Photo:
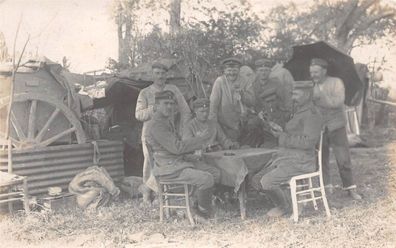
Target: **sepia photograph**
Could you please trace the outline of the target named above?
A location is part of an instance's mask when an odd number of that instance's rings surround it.
[[[242,248],[342,248],[396,248],[396,0],[0,0],[0,248],[132,248],[137,247]]]

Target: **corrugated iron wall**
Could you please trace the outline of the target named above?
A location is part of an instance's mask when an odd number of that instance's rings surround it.
[[[57,186],[61,187],[65,191],[67,191],[68,185],[75,175],[80,172],[93,165],[94,145],[90,143],[79,144],[55,146],[35,149],[13,150],[13,173],[20,175],[27,176],[28,180],[29,194],[36,195],[46,193],[48,187]],[[119,181],[124,175],[123,143],[118,141],[97,141],[97,145],[100,155],[98,166],[104,167],[113,179],[115,181]],[[7,156],[7,151],[0,151],[0,170],[7,172],[8,167]]]

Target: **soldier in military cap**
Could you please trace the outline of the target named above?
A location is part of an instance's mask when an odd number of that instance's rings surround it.
[[[255,61],[256,79],[254,83],[255,101],[256,99],[255,107],[256,113],[263,111],[274,122],[283,127],[289,119],[292,109],[292,102],[291,98],[292,94],[292,89],[294,80],[289,71],[283,68],[278,68],[274,71],[272,70],[274,63],[268,59],[260,59]]]
[[[272,131],[274,136],[278,139],[279,148],[276,155],[270,164],[266,165],[261,171],[252,177],[252,185],[255,189],[265,192],[274,204],[276,206],[266,214],[271,217],[278,217],[284,215],[290,211],[289,197],[290,193],[282,191],[281,184],[288,181],[294,176],[312,172],[316,170],[316,162],[315,147],[319,140],[322,127],[322,119],[320,114],[312,102],[312,84],[295,82],[292,98],[296,107],[296,110],[292,119],[286,123],[285,131],[275,130]]]
[[[214,179],[211,173],[201,170],[196,166],[194,162],[185,160],[184,156],[202,148],[202,144],[207,144],[214,134],[214,130],[208,129],[202,132],[200,136],[190,138],[182,140],[179,135],[174,125],[173,118],[176,101],[175,95],[172,91],[166,90],[155,94],[156,111],[147,125],[147,135],[146,139],[147,145],[153,156],[155,164],[153,166],[153,175],[160,180],[165,180],[169,182],[182,183],[187,183],[197,187],[197,195],[198,205],[197,214],[203,217],[209,217],[211,210],[211,204],[212,190],[214,183]]]
[[[143,195],[143,201],[147,203],[151,202],[151,190],[156,190],[156,184],[151,172],[151,167],[148,163],[147,156],[147,149],[145,145],[145,136],[147,129],[147,123],[152,117],[154,113],[155,99],[155,93],[170,89],[174,93],[176,100],[176,107],[178,114],[174,113],[180,126],[176,128],[181,132],[182,127],[187,121],[191,119],[191,111],[180,90],[174,85],[166,83],[168,69],[166,65],[160,62],[154,62],[152,66],[153,84],[148,87],[141,90],[137,100],[135,114],[136,119],[143,122],[142,137],[142,144],[143,154],[145,158],[143,166],[143,180],[144,184],[140,189]]]
[[[329,190],[333,188],[330,181],[329,152],[329,147],[331,146],[334,153],[344,189],[348,191],[349,194],[353,199],[358,200],[362,198],[356,191],[356,186],[353,180],[349,147],[346,130],[346,119],[344,107],[345,95],[345,89],[343,81],[339,78],[327,76],[328,61],[320,58],[315,58],[311,60],[310,69],[311,78],[315,85],[314,88],[314,103],[318,108],[323,116],[326,129],[323,148],[323,170],[324,182]]]
[[[199,136],[207,129],[215,130],[214,135],[210,140],[208,144],[205,144],[207,149],[212,150],[210,151],[216,150],[237,148],[239,147],[238,143],[230,140],[224,133],[222,129],[218,123],[212,120],[208,120],[209,114],[209,109],[210,103],[209,99],[205,98],[199,98],[193,102],[193,109],[195,116],[186,126],[184,130],[183,138],[186,139]]]
[[[222,65],[224,69],[224,74],[216,79],[214,83],[210,98],[210,119],[218,122],[224,131],[227,137],[234,141],[238,141],[240,137],[241,120],[246,116],[247,107],[253,106],[254,102],[254,94],[252,84],[247,79],[240,76],[240,69],[242,62],[238,58],[233,57],[222,60]]]

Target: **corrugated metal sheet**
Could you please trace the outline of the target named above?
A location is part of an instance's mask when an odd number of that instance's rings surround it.
[[[47,192],[47,187],[57,186],[61,187],[66,192],[69,183],[76,174],[93,165],[94,145],[90,143],[79,144],[56,146],[35,149],[17,150],[13,151],[13,173],[24,176],[28,176],[28,182],[29,192],[32,196]],[[124,175],[123,143],[118,141],[97,141],[100,154],[99,166],[104,167],[113,179],[115,181],[119,181]],[[0,171],[7,171],[8,166],[7,157],[7,151],[0,151]]]

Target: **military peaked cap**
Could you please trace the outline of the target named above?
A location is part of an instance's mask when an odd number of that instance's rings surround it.
[[[267,59],[259,59],[254,62],[256,63],[254,63],[256,68],[262,67],[266,67],[271,68],[273,64],[271,60]]]
[[[195,109],[205,107],[209,107],[210,102],[209,99],[205,98],[200,98],[196,99],[193,103],[193,109]]]
[[[242,65],[242,61],[239,58],[235,57],[231,57],[227,58],[223,60],[222,60],[221,64],[225,67],[230,66],[240,66]]]
[[[320,67],[327,68],[328,66],[328,62],[326,60],[319,58],[313,58],[311,61],[310,65],[312,66],[315,65],[322,66]]]

